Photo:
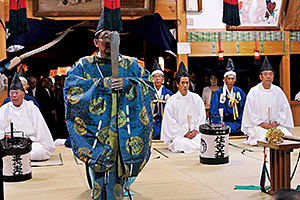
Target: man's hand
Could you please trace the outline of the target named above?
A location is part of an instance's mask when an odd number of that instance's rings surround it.
[[[191,139],[193,139],[198,133],[198,131],[196,130],[192,130],[194,131],[189,132],[184,135],[184,137]]]
[[[263,123],[259,124],[259,126],[265,129],[269,129],[270,128],[270,124],[262,122]]]
[[[270,124],[270,128],[276,128],[278,125],[276,121],[275,121]]]
[[[263,123],[259,124],[259,126],[265,129],[274,128],[276,128],[278,125],[276,121],[272,122],[271,124],[262,122]]]
[[[111,83],[112,89],[117,90],[122,90],[123,86],[123,78],[112,78]]]

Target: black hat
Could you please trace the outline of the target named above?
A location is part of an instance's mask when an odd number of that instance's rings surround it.
[[[181,62],[178,69],[176,76],[177,79],[180,79],[182,77],[189,77],[189,75],[183,62],[182,60]]]
[[[23,67],[23,63],[22,65],[21,63],[18,71],[18,75],[20,76],[25,77],[25,72]]]
[[[260,74],[261,73],[264,71],[266,71],[270,70],[274,72],[275,72],[271,65],[270,64],[267,57],[266,55],[264,61],[260,70]]]
[[[157,61],[156,59],[155,61],[152,68],[152,74],[150,75],[154,76],[153,75],[158,73],[164,75],[162,70],[161,67]]]
[[[20,79],[19,78],[18,72],[17,74],[15,71],[15,73],[10,86],[10,90],[17,90],[19,89],[23,91],[24,92],[25,92],[22,84]]]
[[[112,31],[116,31],[120,32],[122,29],[121,9],[120,4],[120,0],[104,0],[104,7],[101,14],[96,30],[94,37],[97,38],[102,31],[107,30]]]
[[[100,33],[104,30],[104,10],[103,10],[100,17],[96,30],[94,37],[95,36],[96,39],[98,37]]]
[[[230,59],[232,58],[228,58],[227,65],[226,66],[226,70],[229,71],[233,71],[235,68],[232,60]]]

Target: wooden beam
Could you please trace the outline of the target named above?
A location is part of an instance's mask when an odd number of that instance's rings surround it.
[[[285,31],[285,55],[283,55],[280,65],[280,85],[286,95],[289,102],[291,101],[290,82],[290,50],[289,52],[290,47],[290,43],[289,32],[287,31]]]
[[[197,57],[214,56],[213,53],[213,43],[211,42],[190,42],[191,46],[191,54],[189,54],[189,57]],[[264,55],[284,55],[285,42],[281,41],[264,41],[263,43],[264,51]],[[239,45],[240,56],[254,56],[254,52],[255,42],[253,41],[241,41],[240,40]],[[237,43],[234,41],[225,41],[227,42],[222,42],[222,48],[224,51],[223,55],[226,56],[237,56]],[[215,56],[218,56],[217,50],[219,45],[215,43]],[[258,49],[261,50],[259,45]],[[296,47],[299,48],[300,51],[300,47]]]
[[[178,42],[187,42],[186,22],[186,13],[184,7],[185,9],[185,4],[184,0],[177,0],[177,21],[178,25],[177,30],[177,38]],[[188,71],[188,58],[187,54],[178,54],[177,57],[177,71],[181,61],[183,61]]]
[[[176,0],[156,0],[155,3],[155,12],[157,12],[161,15],[164,20],[176,20]],[[86,17],[49,17],[47,18],[58,20],[97,20],[98,22],[100,15],[99,17],[93,16],[95,17],[84,16]],[[27,0],[27,17],[29,18],[42,19],[41,17],[34,17],[33,14],[33,0]],[[5,21],[9,21],[9,0],[3,0],[1,1],[5,1]],[[131,17],[129,16],[125,16],[127,17],[122,17],[123,20],[132,20],[142,17],[140,16],[135,16]]]
[[[291,54],[300,54],[300,41],[292,41],[290,42],[291,48]]]

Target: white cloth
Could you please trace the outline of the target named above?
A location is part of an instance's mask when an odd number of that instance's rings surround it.
[[[155,89],[157,88],[155,87],[154,86],[156,93],[157,94],[159,99],[161,98],[162,90],[163,86],[162,85],[159,90]]]
[[[191,131],[195,130],[199,131],[199,126],[205,123],[206,115],[205,107],[203,101],[199,95],[195,93],[188,91],[187,95],[183,96],[179,91],[177,93],[171,96],[166,104],[162,124],[161,140],[166,144],[171,143],[168,147],[172,152],[180,152],[182,151],[186,153],[196,152],[200,152],[200,140],[201,138],[199,133],[192,139],[185,138],[184,136],[188,131],[188,115],[192,115],[191,126]]]
[[[241,130],[249,136],[248,140],[243,143],[257,146],[257,141],[264,140],[267,130],[260,127],[259,124],[263,122],[265,123],[269,123],[269,111],[268,107],[270,107],[270,114],[271,122],[275,121],[279,124],[278,128],[286,135],[293,135],[289,132],[294,129],[293,117],[289,103],[284,93],[281,88],[272,84],[270,89],[265,89],[261,82],[259,84],[253,87],[249,92],[246,100],[243,117]]]
[[[230,75],[234,75],[236,78],[236,73],[234,71],[230,70],[231,71],[227,71],[224,75],[224,78],[226,78],[226,76]]]
[[[34,98],[35,96],[36,90],[36,86],[34,89],[31,89],[33,96]]]
[[[300,101],[300,91],[296,94],[295,99],[295,101]]]
[[[57,139],[54,141],[56,147],[57,146],[63,146],[65,144],[66,140],[67,139]]]
[[[160,75],[164,76],[164,74],[162,70],[156,70],[152,72],[151,76],[154,76],[156,74],[162,74]]]
[[[0,107],[0,139],[3,139],[5,132],[10,132],[10,125],[8,119],[12,119],[13,124],[15,130],[21,131],[33,141],[31,155],[31,160],[45,160],[50,158],[51,153],[55,150],[55,146],[50,132],[46,124],[44,119],[37,106],[25,100],[24,100],[20,107],[15,107],[12,102],[10,102]]]
[[[212,90],[208,87],[210,86],[208,86],[204,88],[202,94],[202,99],[205,105],[206,104],[210,104],[211,100],[211,98]]]
[[[223,97],[226,97],[226,90],[230,98],[233,98],[233,87],[230,92],[229,90],[225,81],[224,80],[223,90],[223,94],[222,92]]]

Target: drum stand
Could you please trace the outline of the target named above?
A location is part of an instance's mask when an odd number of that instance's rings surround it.
[[[296,148],[300,148],[300,142],[285,140],[283,141],[285,142],[276,144],[263,141],[258,141],[257,144],[266,147],[270,148],[270,174],[271,178],[270,183],[271,184],[270,193],[271,194],[276,191],[283,188],[288,189],[290,189],[291,184],[290,183],[290,153]]]

